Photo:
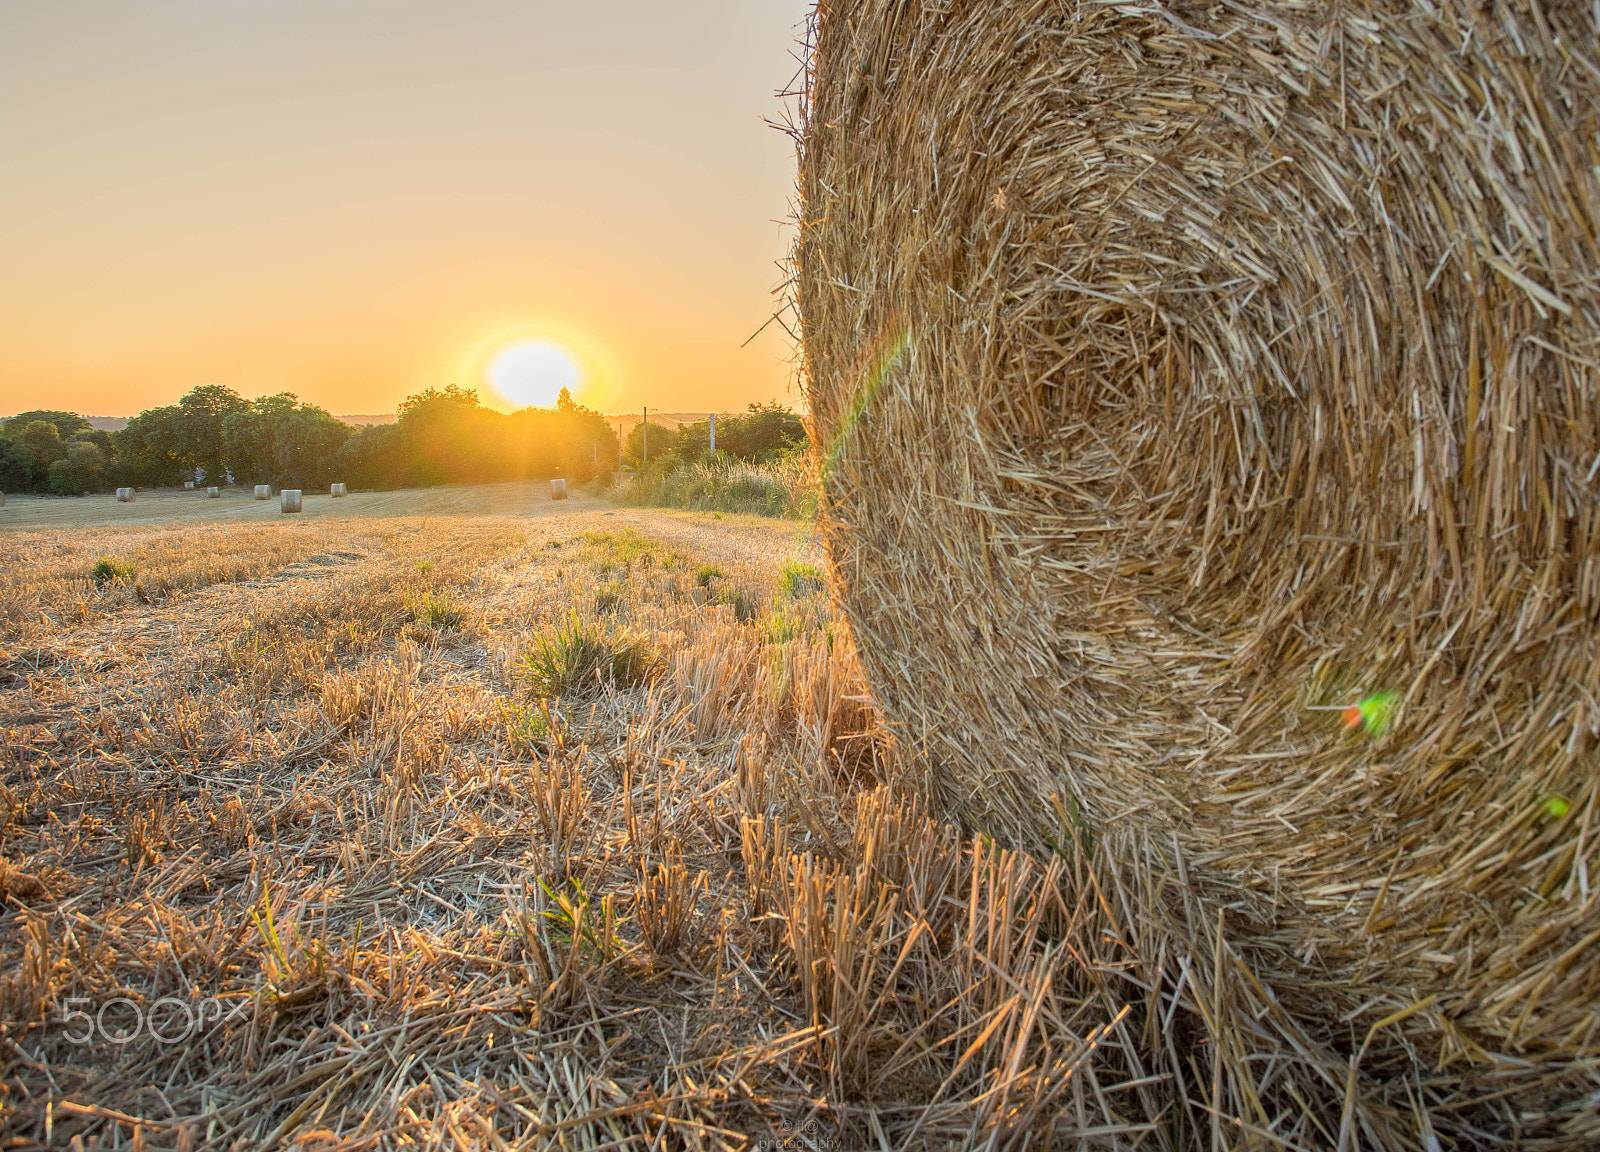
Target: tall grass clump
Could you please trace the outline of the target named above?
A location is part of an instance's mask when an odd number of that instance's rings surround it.
[[[821,568],[816,564],[788,559],[779,567],[778,588],[781,595],[792,600],[806,599],[826,588],[826,578]]]
[[[409,605],[414,618],[419,622],[435,628],[450,628],[459,627],[465,619],[465,613],[446,593],[429,593]]]
[[[114,580],[132,580],[136,573],[136,565],[131,561],[108,556],[101,556],[95,562],[92,568],[92,575],[96,585],[103,585]]]
[[[630,630],[612,627],[601,621],[574,611],[537,637],[519,661],[522,679],[534,694],[554,698],[602,685],[629,688],[647,677],[655,658],[646,640]]]
[[[810,519],[815,513],[816,503],[810,463],[806,456],[796,455],[768,463],[750,463],[719,456],[707,462],[691,464],[668,470],[650,469],[633,476],[621,478],[605,493],[610,499],[629,505],[743,513],[792,519]]]

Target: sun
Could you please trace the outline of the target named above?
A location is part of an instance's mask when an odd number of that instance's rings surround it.
[[[549,318],[532,320],[527,317],[501,314],[467,319],[478,335],[449,363],[442,379],[471,382],[482,391],[484,404],[505,411],[530,406],[548,407],[554,405],[563,386],[571,390],[575,402],[602,412],[624,389],[624,367],[611,349],[584,329],[561,320]]]
[[[576,391],[585,376],[574,356],[558,344],[546,341],[524,341],[512,344],[495,356],[486,373],[489,383],[500,396],[514,405],[548,407],[554,405],[562,388]]]

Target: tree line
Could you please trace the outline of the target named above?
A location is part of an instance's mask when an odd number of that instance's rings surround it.
[[[579,483],[615,469],[619,451],[617,437],[601,414],[575,403],[565,389],[552,408],[529,407],[506,415],[480,405],[475,391],[451,386],[410,395],[400,406],[396,423],[356,428],[287,392],[248,400],[224,386],[198,386],[174,404],[142,411],[118,432],[97,431],[79,413],[42,409],[21,413],[0,425],[0,491],[78,495],[121,487],[159,487],[194,482],[315,488],[340,480],[354,487],[389,488],[565,476]]]
[[[803,450],[808,441],[803,419],[787,407],[774,402],[749,404],[745,413],[718,415],[715,421],[716,454],[757,463],[769,463]],[[648,427],[648,445],[643,421],[627,431],[622,464],[669,472],[684,464],[707,462],[710,457],[710,420],[701,420],[670,429],[653,423]]]
[[[22,413],[0,424],[0,492],[79,495],[122,487],[170,487],[185,482],[315,488],[342,481],[354,488],[379,489],[563,476],[578,484],[612,473],[620,461],[642,464],[643,427],[628,432],[626,451],[605,416],[575,402],[566,388],[550,408],[529,407],[506,415],[479,404],[476,391],[452,385],[407,396],[394,423],[356,428],[287,392],[247,400],[223,385],[199,385],[172,405],[144,410],[119,431],[96,430],[80,414],[43,408]],[[717,453],[763,461],[797,450],[806,440],[801,418],[776,404],[751,404],[745,413],[717,418]],[[654,470],[707,458],[708,425],[703,421],[672,430],[651,426],[648,465]]]

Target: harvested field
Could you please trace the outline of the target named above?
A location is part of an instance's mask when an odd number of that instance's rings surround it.
[[[222,488],[217,502],[208,499],[205,490],[171,489],[140,490],[134,503],[120,504],[110,495],[68,497],[13,495],[0,513],[0,529],[15,527],[186,524],[202,521],[224,523],[272,519],[282,516],[276,499],[258,503],[251,488]],[[481,516],[488,515],[536,516],[549,512],[549,487],[542,483],[510,482],[489,485],[349,493],[337,505],[329,492],[306,492],[301,517],[379,517],[453,515]],[[597,504],[592,497],[576,489],[571,498],[573,512]]]
[[[1130,893],[1097,895],[1082,851],[1039,859],[963,838],[894,788],[899,754],[863,691],[850,638],[815,577],[816,549],[791,526],[750,518],[607,509],[536,515],[345,516],[262,522],[30,529],[0,533],[8,602],[0,627],[0,896],[0,1138],[19,1146],[184,1148],[748,1148],[761,1139],[814,1148],[1001,1146],[1093,1128],[1080,1142],[1121,1147],[1155,1131],[1143,1119],[1105,1125],[1100,1092],[1136,1118],[1158,1109],[1137,1056],[1136,1006],[1111,998],[1096,971],[1114,957]],[[493,508],[500,495],[463,490],[439,498]]]

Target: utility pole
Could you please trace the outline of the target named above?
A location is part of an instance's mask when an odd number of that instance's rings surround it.
[[[648,410],[647,406],[642,406],[642,455],[641,466],[647,465],[648,460]]]
[[[716,450],[715,433],[715,413],[708,414],[709,434],[709,454],[713,456]]]

